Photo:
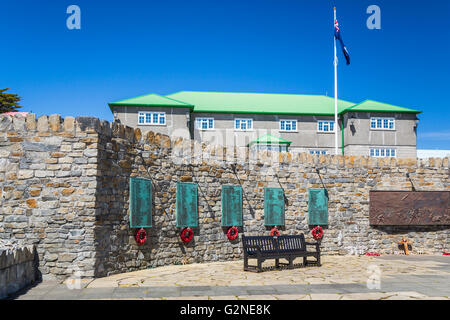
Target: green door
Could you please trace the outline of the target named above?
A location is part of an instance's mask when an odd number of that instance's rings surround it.
[[[285,219],[284,192],[282,188],[265,188],[264,203],[264,218],[266,226],[283,226],[285,223]]]
[[[148,179],[142,178],[138,178],[132,177],[129,184],[130,192],[130,228],[147,228],[152,227],[152,181]]]
[[[222,218],[222,227],[229,227],[234,226],[238,227],[243,225],[242,210],[242,186],[223,185],[222,188],[221,198]]]
[[[318,225],[328,225],[328,191],[325,189],[308,189],[308,224],[313,226]]]
[[[198,197],[197,192],[197,184],[193,183],[187,183],[177,182],[176,201],[176,219],[177,227],[198,227],[198,216],[197,201]]]

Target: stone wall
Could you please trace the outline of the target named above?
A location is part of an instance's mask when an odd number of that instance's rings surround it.
[[[0,116],[0,199],[2,210],[0,216],[0,238],[16,240],[36,245],[40,263],[40,269],[44,277],[65,277],[78,268],[88,276],[94,276],[93,269],[95,257],[94,235],[96,178],[97,170],[97,132],[82,129],[73,117],[68,117],[63,120],[57,115],[43,116],[36,119],[34,114],[28,114],[26,118],[19,116]]]
[[[38,278],[37,267],[35,263],[35,257],[36,253],[33,245],[28,246],[5,250],[0,250],[0,299],[5,298],[15,293],[25,287],[33,283]]]
[[[413,242],[413,252],[440,254],[450,246],[450,226],[422,227],[369,227],[369,190],[412,190],[411,179],[417,190],[450,190],[449,158],[420,160],[408,159],[330,156],[313,156],[305,153],[247,152],[240,149],[203,145],[194,141],[177,138],[172,140],[167,136],[150,132],[143,134],[140,130],[92,118],[67,118],[63,121],[56,115],[35,120],[32,114],[25,119],[0,116],[0,179],[2,210],[0,217],[0,238],[17,237],[37,245],[42,274],[66,277],[79,270],[84,277],[100,276],[170,264],[234,260],[242,257],[240,239],[230,242],[226,236],[226,229],[221,227],[221,186],[225,184],[238,184],[243,186],[243,205],[244,227],[239,231],[249,235],[268,234],[269,228],[264,227],[264,187],[283,187],[285,194],[285,224],[281,234],[305,233],[311,241],[310,228],[307,223],[308,207],[308,188],[327,188],[329,192],[329,222],[322,244],[324,254],[352,254],[373,251],[388,254],[398,250],[396,242],[404,235]],[[150,178],[153,184],[153,227],[147,230],[149,236],[146,244],[139,247],[134,239],[134,230],[129,229],[129,178],[134,176]],[[186,245],[181,242],[175,216],[176,185],[177,181],[191,181],[198,184],[199,227],[195,229],[194,240]]]

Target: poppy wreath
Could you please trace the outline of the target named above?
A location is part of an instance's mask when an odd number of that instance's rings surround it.
[[[187,243],[191,241],[193,237],[194,233],[192,229],[188,227],[186,228],[185,228],[181,231],[180,236],[181,240],[185,243]]]
[[[229,228],[227,232],[227,236],[230,241],[231,241],[235,240],[238,236],[238,231],[237,227],[233,226]]]
[[[450,252],[443,252],[443,255],[450,256]]]
[[[140,228],[136,233],[135,238],[138,245],[142,245],[146,242],[147,238],[147,234],[145,230],[146,229]]]
[[[312,229],[312,236],[317,240],[322,238],[323,236],[323,230],[321,226],[317,226]]]
[[[380,254],[379,253],[371,252],[366,252],[365,255],[368,256],[380,256]]]
[[[273,228],[272,228],[270,232],[270,236],[276,236],[276,237],[280,236],[280,234],[279,230],[275,227]]]

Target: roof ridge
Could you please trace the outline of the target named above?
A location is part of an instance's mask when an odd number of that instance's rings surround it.
[[[195,106],[193,105],[188,103],[181,100],[174,99],[166,96],[159,95],[159,96],[167,99],[170,100],[184,104],[188,106]]]
[[[290,95],[309,96],[321,96],[328,97],[328,96],[321,94],[312,94],[292,93],[278,93],[270,92],[272,93],[266,92],[242,92],[222,91],[199,91],[183,90],[167,95],[173,95],[184,92],[197,93],[222,93],[241,94],[258,94],[277,95]],[[341,100],[343,99],[338,99]]]
[[[123,99],[113,102],[107,103],[110,104],[118,103],[125,100],[127,100],[134,99],[143,97],[151,95],[155,95],[155,93],[151,93],[149,94],[140,95],[138,96],[130,98],[124,99]]]
[[[355,107],[356,108],[364,103],[369,102],[371,102],[389,106],[402,109],[404,110],[386,111],[382,110],[379,112],[403,112],[412,113],[416,112],[417,113],[421,113],[421,111],[419,110],[414,109],[396,105],[389,103],[379,101],[371,99],[365,99],[365,100],[361,102],[347,108],[343,110],[342,111],[341,113],[352,111]]]
[[[342,112],[350,110],[355,107],[362,104],[363,103],[367,101],[369,101],[369,99],[367,99],[363,101],[349,107],[344,109],[343,111],[342,109]]]

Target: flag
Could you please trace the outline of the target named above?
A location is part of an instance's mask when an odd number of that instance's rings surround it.
[[[335,33],[334,35],[336,39],[340,42],[342,50],[346,60],[346,64],[349,65],[350,63],[350,58],[349,53],[346,47],[343,42],[339,29],[338,22],[339,21],[335,20]]]

